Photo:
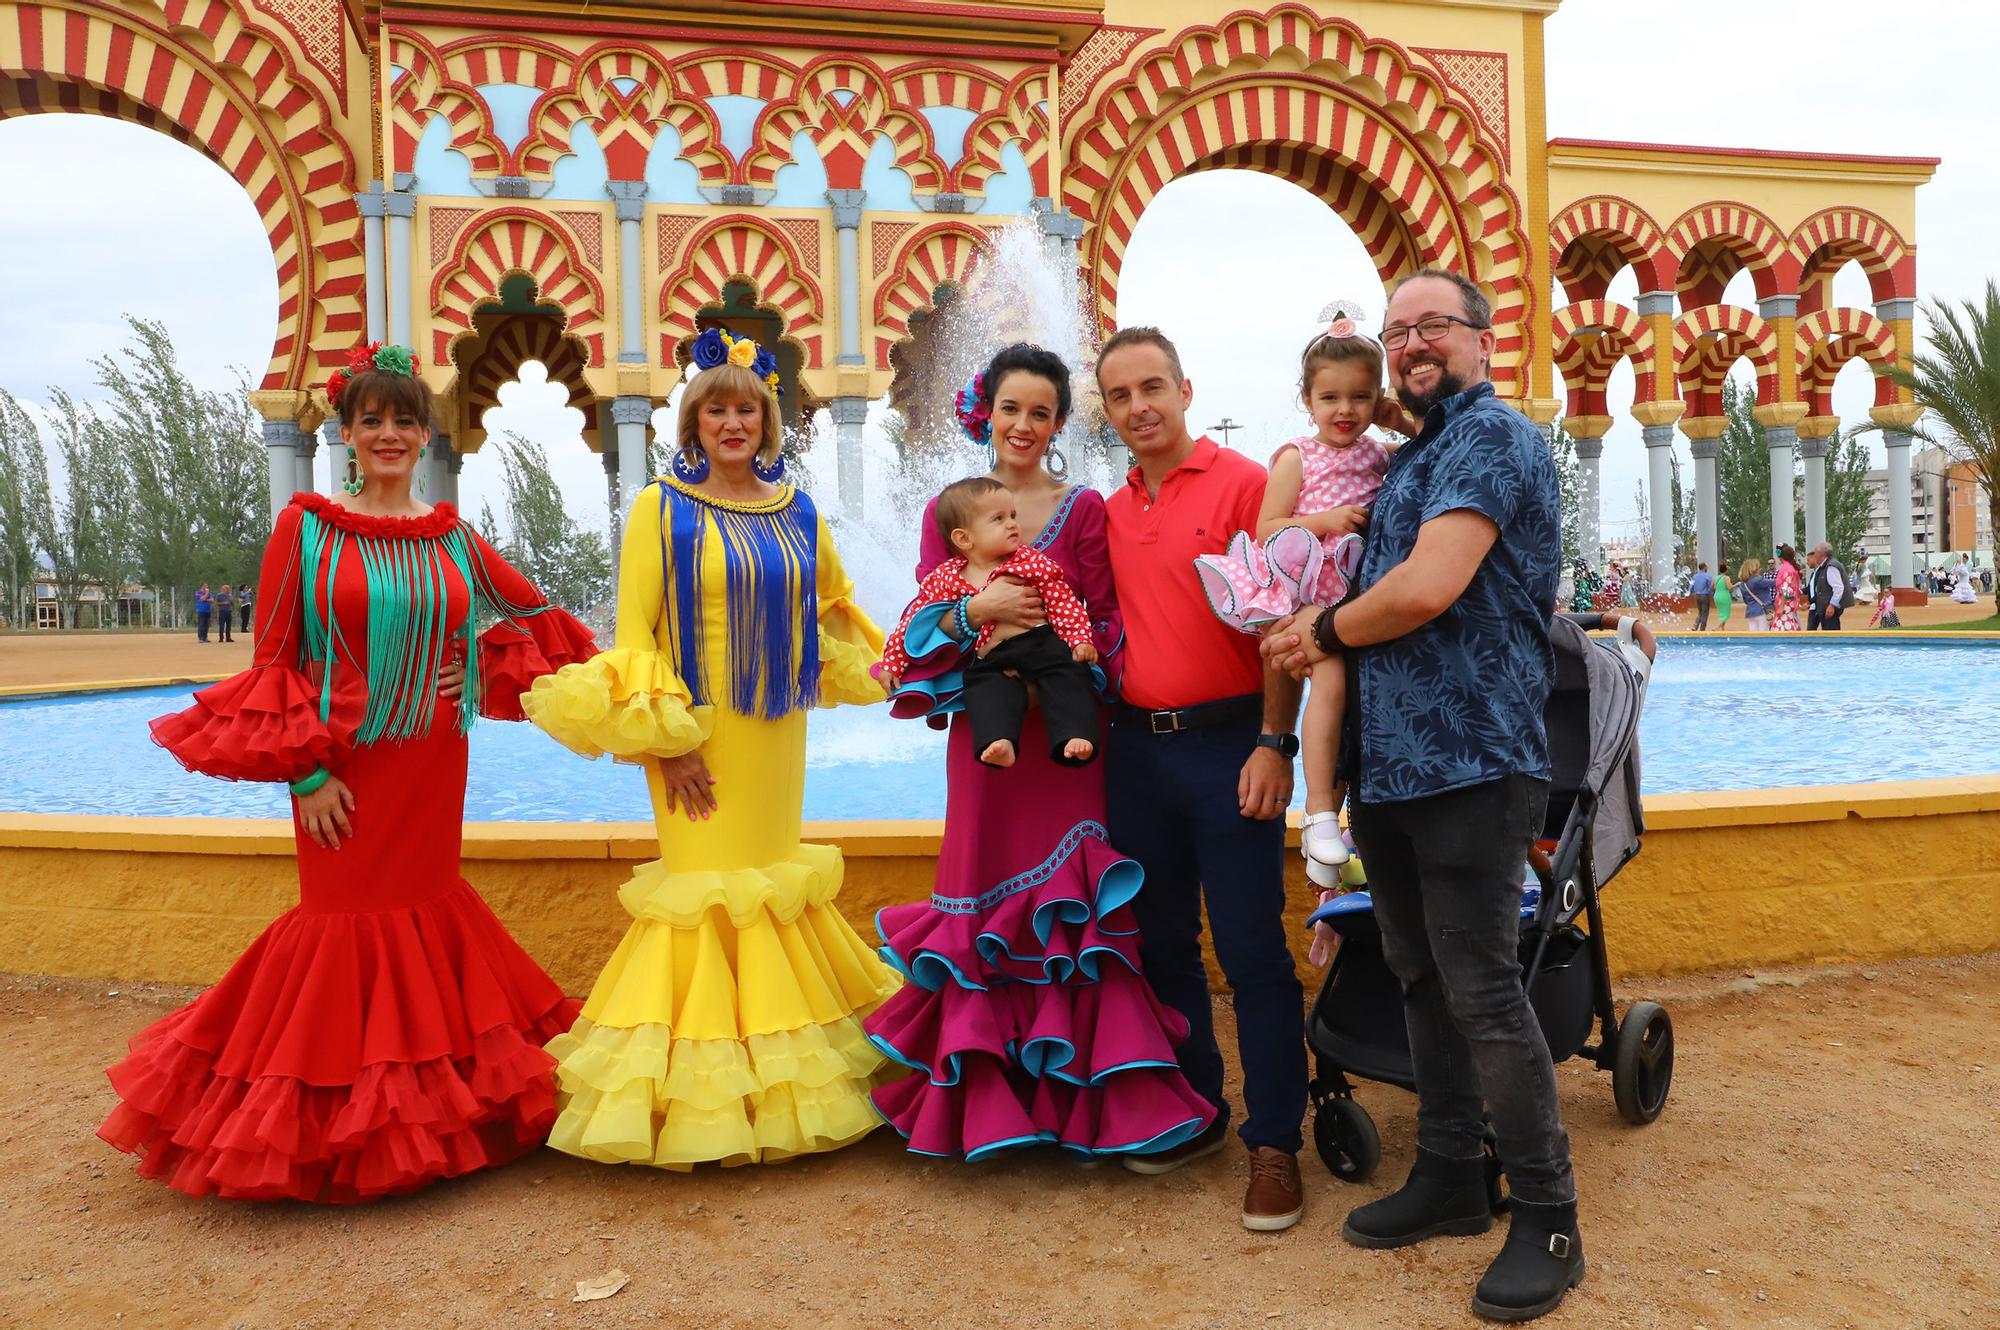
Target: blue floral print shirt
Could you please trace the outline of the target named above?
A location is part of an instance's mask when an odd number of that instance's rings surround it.
[[[1543,715],[1554,674],[1549,622],[1556,596],[1560,561],[1560,517],[1557,476],[1551,450],[1535,427],[1482,383],[1431,408],[1418,435],[1395,455],[1375,502],[1357,586],[1363,592],[1410,555],[1423,522],[1455,510],[1479,511],[1499,527],[1499,536],[1458,601],[1434,620],[1393,641],[1357,649],[1359,799],[1373,803],[1408,801],[1519,774],[1547,779],[1551,771]]]

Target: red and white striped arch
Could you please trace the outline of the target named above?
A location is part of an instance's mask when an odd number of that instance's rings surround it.
[[[1775,330],[1753,311],[1736,306],[1711,304],[1687,312],[1674,325],[1672,356],[1675,372],[1689,417],[1722,415],[1721,388],[1730,369],[1739,359],[1748,359],[1756,376],[1758,404],[1767,404],[1779,401],[1779,351]]]
[[[678,343],[694,337],[701,310],[722,302],[725,286],[740,281],[757,292],[759,304],[780,316],[783,337],[801,349],[804,369],[820,369],[826,362],[824,351],[825,300],[786,234],[745,215],[728,215],[704,227],[690,239],[676,268],[666,274],[661,287],[661,365],[676,365]]]
[[[1795,292],[1799,265],[1785,236],[1763,212],[1742,203],[1719,201],[1696,205],[1675,221],[1666,233],[1665,246],[1675,277],[1675,286],[1684,308],[1718,304],[1728,283],[1738,270],[1749,269],[1758,299]]]
[[[149,6],[89,0],[0,2],[0,115],[62,110],[113,116],[160,129],[217,162],[238,181],[256,208],[272,248],[280,296],[276,335],[261,387],[308,388],[365,337],[365,282],[355,165],[345,145],[326,130],[336,118],[314,79],[228,0],[173,0],[158,14]]]
[[[521,366],[529,360],[538,361],[546,368],[548,381],[569,389],[567,404],[585,414],[584,434],[595,438],[598,422],[592,407],[594,396],[584,377],[585,355],[577,339],[565,333],[560,319],[548,315],[512,314],[482,321],[483,333],[476,343],[460,343],[459,394],[467,421],[476,429],[484,430],[483,413],[499,404],[499,389],[518,378]]]
[[[1002,154],[1009,141],[1018,143],[1030,173],[1035,197],[1049,197],[1049,151],[1048,78],[1042,70],[1029,70],[1018,76],[1006,90],[1000,104],[982,113],[967,130],[964,156],[953,168],[952,187],[963,194],[983,194],[990,178],[1003,170]]]
[[[1294,182],[1325,202],[1349,226],[1374,261],[1385,285],[1420,267],[1418,246],[1396,212],[1370,182],[1332,155],[1310,148],[1259,143],[1225,148],[1197,166],[1197,170],[1226,169],[1252,170]]]
[[[760,117],[754,145],[737,169],[736,181],[758,188],[774,188],[778,170],[793,160],[793,141],[801,130],[811,134],[836,188],[858,186],[862,167],[878,134],[891,140],[896,166],[907,174],[917,192],[935,192],[943,189],[948,171],[937,156],[930,125],[923,116],[901,104],[880,69],[869,62],[841,57],[828,57],[814,62],[798,76],[793,97],[766,108]]]
[[[1831,390],[1840,370],[1852,360],[1861,359],[1875,371],[1875,405],[1892,405],[1899,399],[1895,383],[1879,372],[1898,364],[1898,349],[1893,330],[1871,313],[1846,307],[1817,311],[1800,319],[1796,328],[1799,362],[1798,395],[1810,404],[1812,416],[1832,415]]]
[[[1605,395],[1610,375],[1620,361],[1631,360],[1634,372],[1635,402],[1651,401],[1656,398],[1657,371],[1653,333],[1648,321],[1624,305],[1598,300],[1575,303],[1556,311],[1551,319],[1555,362],[1567,388],[1568,414],[1578,416],[1609,416]]]
[[[479,214],[456,239],[452,255],[434,274],[430,292],[433,326],[430,358],[437,366],[451,363],[453,347],[474,332],[474,315],[480,308],[498,303],[502,282],[519,273],[534,281],[538,301],[563,310],[562,330],[580,342],[589,367],[605,366],[604,298],[601,283],[582,258],[576,239],[553,217],[524,208],[504,208]]]
[[[465,157],[473,174],[494,175],[502,173],[508,152],[498,140],[488,106],[473,86],[452,79],[441,56],[421,36],[401,28],[391,30],[388,63],[403,70],[389,89],[389,124],[393,170],[403,174],[414,170],[415,147],[434,116],[443,116],[451,130],[450,147]]]
[[[897,344],[909,339],[912,317],[933,308],[939,287],[961,286],[969,279],[989,244],[988,233],[971,223],[953,220],[934,223],[909,234],[899,247],[887,275],[877,290],[874,306],[875,346],[874,363],[877,370],[892,370],[892,352]]]
[[[1672,288],[1673,266],[1667,254],[1662,231],[1649,213],[1631,201],[1611,195],[1594,195],[1572,202],[1558,213],[1551,227],[1551,268],[1573,301],[1602,300],[1611,281],[1627,266],[1636,270],[1640,291],[1667,290]]]
[[[1831,304],[1831,277],[1847,263],[1858,262],[1869,279],[1872,300],[1876,302],[1915,297],[1915,254],[1893,227],[1875,213],[1854,207],[1836,207],[1814,214],[1792,232],[1790,247],[1800,263],[1799,289],[1801,315],[1825,309]]]
[[[1115,318],[1118,274],[1137,219],[1160,188],[1231,147],[1253,143],[1313,150],[1336,157],[1401,215],[1420,261],[1466,271],[1489,292],[1500,336],[1491,371],[1502,396],[1518,396],[1526,357],[1526,328],[1533,299],[1525,284],[1527,255],[1514,199],[1498,152],[1472,109],[1392,43],[1369,39],[1344,20],[1325,19],[1292,4],[1265,13],[1236,13],[1217,26],[1192,29],[1149,53],[1093,93],[1066,132],[1065,204],[1094,225],[1086,239],[1085,267],[1097,276],[1099,313],[1107,328]]]
[[[606,156],[612,180],[642,180],[650,150],[675,101],[673,79],[666,65],[648,48],[622,43],[603,43],[577,59],[577,74],[570,84],[552,90],[540,104],[530,132],[514,150],[514,174],[547,179],[560,159],[570,154],[571,131],[578,122],[590,123]],[[712,117],[705,123],[699,115],[690,117],[698,124],[708,123],[711,133],[697,135],[692,148],[697,152],[712,138]],[[633,85],[629,92],[621,92],[615,82],[630,79]],[[686,135],[681,136],[684,156],[691,148]],[[696,104],[701,112],[709,112],[705,104]]]

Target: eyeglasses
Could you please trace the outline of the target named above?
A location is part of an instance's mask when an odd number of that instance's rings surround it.
[[[1447,334],[1451,325],[1459,325],[1475,330],[1482,330],[1491,326],[1452,316],[1441,315],[1426,318],[1412,325],[1399,325],[1384,328],[1381,335],[1382,344],[1388,349],[1399,349],[1406,344],[1413,333],[1421,340],[1427,343],[1434,343]]]

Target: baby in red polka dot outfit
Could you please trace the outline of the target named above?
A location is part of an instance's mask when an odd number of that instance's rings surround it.
[[[1041,595],[1047,623],[1028,629],[989,622],[972,638],[973,656],[964,669],[964,702],[979,760],[999,768],[1013,765],[1026,710],[1028,685],[1036,687],[1054,760],[1075,766],[1095,758],[1098,720],[1089,613],[1056,562],[1022,541],[1012,491],[983,475],[955,482],[939,494],[934,513],[941,533],[960,556],[943,562],[928,576],[886,644],[877,676],[892,693],[909,665],[906,634],[919,607],[947,601],[962,603],[998,577],[1013,577],[1034,587]],[[958,621],[961,638],[971,634],[962,613]]]

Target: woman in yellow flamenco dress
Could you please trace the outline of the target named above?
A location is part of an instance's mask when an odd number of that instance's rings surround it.
[[[899,981],[833,906],[843,873],[838,848],[800,843],[807,707],[881,702],[884,693],[867,671],[879,658],[884,636],[857,606],[824,522],[805,493],[781,482],[775,365],[754,343],[708,330],[695,343],[696,374],[683,396],[675,471],[644,488],[625,522],[614,649],[540,679],[522,703],[533,722],[576,752],[643,764],[659,829],[660,859],[640,866],[618,895],[634,921],[594,985],[573,1028],[546,1046],[558,1060],[560,1112],[549,1144],[588,1159],[686,1169],[700,1162],[771,1162],[843,1146],[880,1125],[869,1096],[885,1061],[863,1035],[860,1019],[895,991]]]

